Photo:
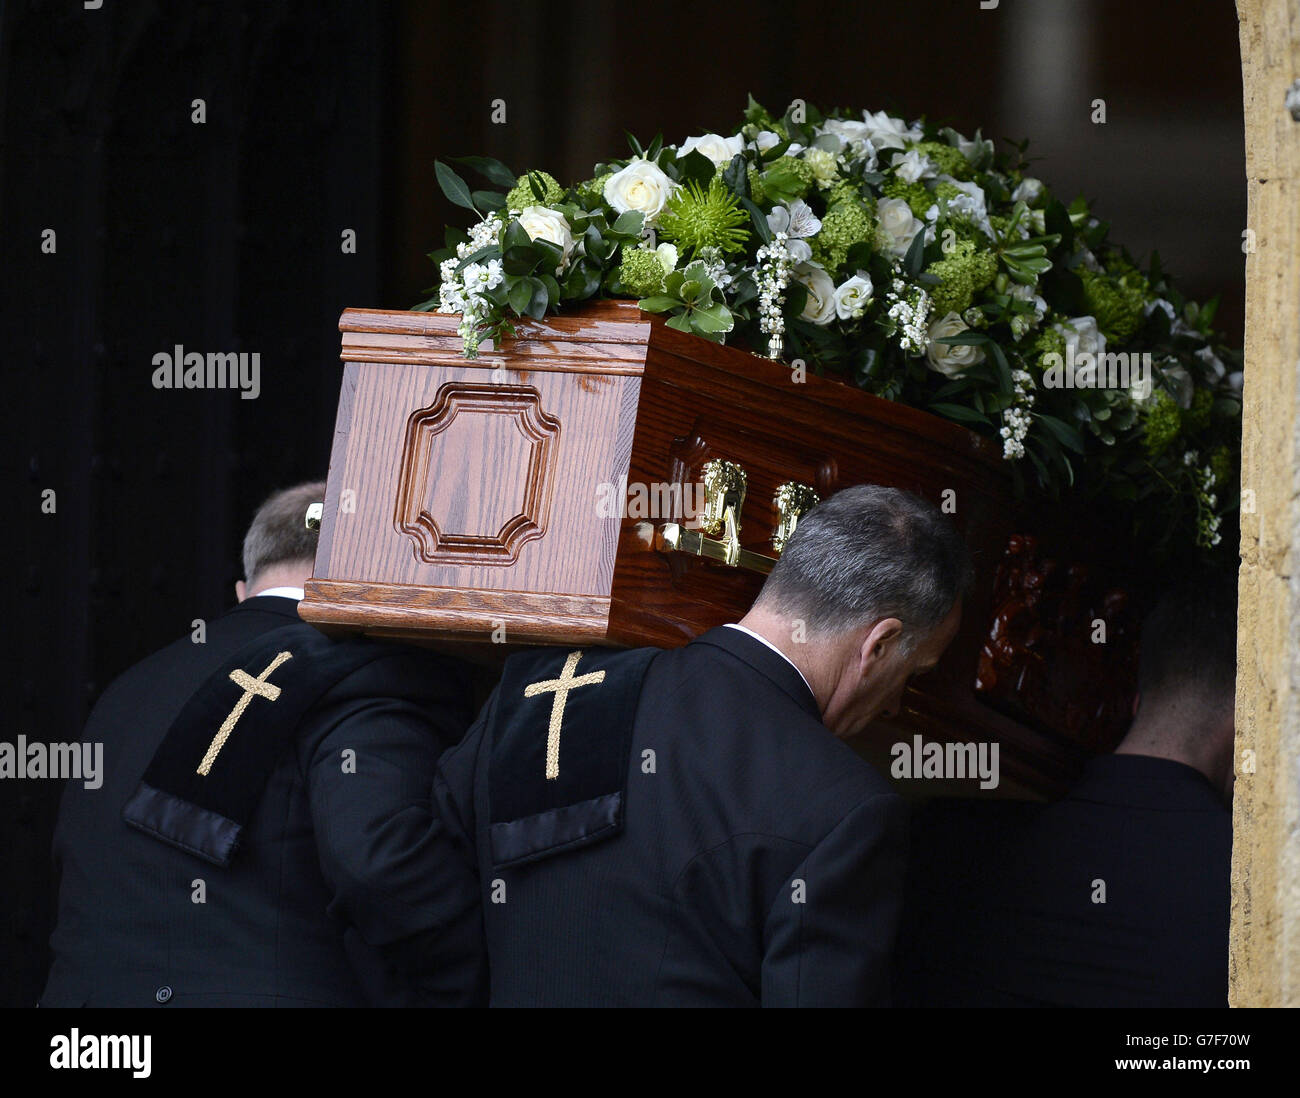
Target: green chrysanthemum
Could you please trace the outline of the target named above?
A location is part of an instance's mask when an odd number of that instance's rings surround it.
[[[821,220],[822,227],[812,240],[813,257],[829,271],[835,271],[845,262],[849,249],[855,244],[873,241],[875,233],[875,222],[870,212],[860,202],[848,201],[834,205]]]
[[[1148,454],[1153,458],[1159,456],[1179,435],[1181,427],[1180,410],[1177,403],[1169,393],[1161,389],[1157,389],[1143,407],[1144,437],[1144,444]]]
[[[714,247],[725,253],[743,252],[750,235],[747,225],[750,216],[740,205],[735,195],[715,176],[705,189],[693,181],[682,185],[668,201],[659,221],[661,237],[676,242],[696,254],[705,247]]]
[[[997,270],[996,257],[987,251],[978,251],[970,240],[958,239],[944,258],[932,264],[927,271],[941,279],[941,283],[930,288],[930,293],[937,315],[945,315],[950,312],[963,313],[971,306],[975,294],[984,289],[993,281]]]
[[[512,190],[507,194],[507,209],[520,210],[535,205],[551,205],[560,201],[566,190],[547,172],[535,171],[530,174],[539,183],[544,193],[540,200],[533,191],[528,174],[520,176]]]
[[[1182,413],[1182,425],[1185,432],[1189,435],[1200,431],[1208,425],[1213,407],[1214,399],[1212,392],[1204,388],[1198,388],[1193,394],[1190,407]]]
[[[665,270],[663,264],[654,251],[638,248],[624,248],[619,273],[619,279],[628,293],[639,298],[660,294],[663,290]]]
[[[886,180],[881,186],[881,191],[884,197],[906,200],[914,216],[924,219],[927,210],[936,203],[933,196],[922,183],[908,183],[895,177]]]
[[[1144,320],[1143,308],[1149,293],[1149,287],[1145,278],[1128,264],[1112,264],[1108,274],[1082,269],[1078,272],[1090,314],[1096,318],[1099,328],[1109,341],[1121,344],[1131,339]]]
[[[915,147],[919,153],[933,161],[941,174],[947,174],[961,181],[967,181],[973,178],[973,171],[969,162],[959,149],[945,143],[930,141],[920,143]]]

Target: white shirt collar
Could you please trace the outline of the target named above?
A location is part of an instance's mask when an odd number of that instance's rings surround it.
[[[815,693],[803,673],[788,656],[769,640],[751,629],[738,623],[726,623],[726,627],[740,630],[763,644],[777,654],[794,668],[815,698]]]
[[[303,588],[286,586],[280,586],[257,591],[246,597],[283,597],[300,601],[304,599],[305,593]]]

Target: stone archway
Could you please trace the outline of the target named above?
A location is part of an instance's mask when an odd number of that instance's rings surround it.
[[[1295,553],[1300,541],[1300,124],[1300,103],[1287,93],[1300,75],[1300,7],[1295,0],[1237,0],[1242,58],[1249,223],[1244,240],[1247,286],[1243,436],[1240,601],[1238,637],[1237,727],[1229,994],[1234,1006],[1300,1006],[1300,562]]]

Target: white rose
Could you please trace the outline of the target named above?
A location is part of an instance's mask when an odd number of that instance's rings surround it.
[[[1107,343],[1106,339],[1100,331],[1095,318],[1091,316],[1081,316],[1068,319],[1064,324],[1055,324],[1054,329],[1063,335],[1067,349],[1067,359],[1071,356],[1076,359],[1081,354],[1090,354],[1095,356],[1105,351]]]
[[[706,135],[686,139],[680,147],[677,153],[678,158],[686,157],[691,151],[698,151],[712,161],[716,166],[729,163],[733,157],[743,151],[743,139],[739,134],[728,138],[717,134],[704,134]]]
[[[772,131],[763,130],[756,133],[753,144],[759,152],[765,152],[781,143],[782,139],[779,134]]]
[[[934,342],[939,338],[959,335],[970,329],[956,312],[950,312],[929,326],[926,355],[931,368],[949,378],[958,377],[968,368],[983,361],[986,356],[980,348],[968,345],[953,345]]]
[[[915,235],[924,226],[914,216],[908,203],[902,199],[882,198],[877,205],[877,212],[880,234],[883,238],[885,249],[898,258],[905,256]]]
[[[835,289],[834,296],[835,313],[840,320],[856,319],[861,316],[871,302],[874,289],[871,279],[864,275],[854,275]]]
[[[533,240],[539,239],[549,241],[562,249],[561,267],[566,266],[576,247],[576,243],[569,224],[563,214],[546,207],[534,205],[525,208],[518,216],[519,223]]]
[[[620,214],[632,209],[641,212],[644,216],[646,225],[652,224],[662,212],[666,203],[678,186],[657,165],[643,159],[635,159],[605,182],[603,198]]]
[[[807,302],[800,318],[821,326],[829,324],[836,314],[835,289],[833,281],[824,269],[811,263],[801,263],[794,269],[793,278],[808,288]]]
[[[679,259],[679,252],[674,244],[665,242],[658,245],[654,252],[663,266],[666,274],[675,270]]]

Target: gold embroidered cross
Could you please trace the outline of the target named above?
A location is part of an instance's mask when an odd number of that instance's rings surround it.
[[[291,652],[282,650],[255,680],[242,669],[231,671],[228,678],[244,689],[244,693],[220,727],[210,744],[196,772],[201,776],[207,776],[223,746],[255,694],[272,702],[280,697],[280,687],[265,681],[282,664],[292,658]]]
[[[569,691],[581,686],[603,682],[605,675],[605,670],[574,677],[574,672],[583,652],[575,651],[569,655],[559,678],[541,681],[528,685],[524,690],[525,697],[533,697],[548,692],[554,692],[547,739],[545,778],[549,780],[559,779],[559,751],[562,720]]]

